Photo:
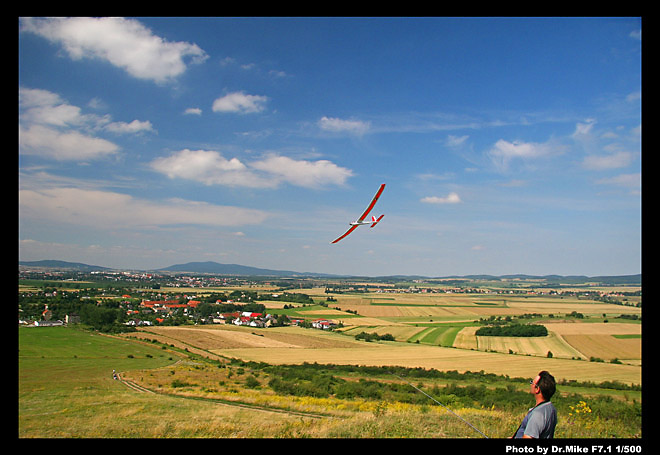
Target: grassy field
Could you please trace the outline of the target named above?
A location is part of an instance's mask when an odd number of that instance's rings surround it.
[[[278,373],[266,364],[246,364],[211,355],[216,346],[206,337],[196,337],[202,328],[187,327],[162,330],[162,342],[105,336],[65,327],[19,329],[19,401],[18,438],[402,438],[483,438],[461,421],[410,388],[407,395],[416,398],[411,402],[392,399],[362,397],[344,398],[315,396],[307,394],[282,395],[267,385]],[[564,418],[556,437],[641,437],[640,392],[565,385],[556,400]],[[519,379],[490,378],[485,389],[480,375],[457,378],[461,390],[476,390],[479,394],[497,390],[516,395],[518,401],[511,405],[476,405],[481,398],[449,398],[452,410],[491,438],[506,438],[517,426],[531,399],[524,391],[528,385]],[[345,336],[309,330],[304,335],[295,330],[283,330],[257,348],[253,337],[262,338],[239,328],[206,332],[228,332],[243,343],[252,343],[252,351],[269,351],[272,341],[307,347],[285,348],[290,352],[304,350],[337,351],[336,341],[343,340],[341,346],[357,352],[365,350],[359,343],[344,340]],[[375,380],[383,384],[404,383],[383,373],[374,376],[348,372],[339,374],[347,384],[368,384]],[[446,379],[414,379],[416,386],[431,390],[457,384]],[[595,414],[582,417],[567,416],[571,407],[579,406],[585,395]],[[128,387],[124,382],[112,379],[113,368],[124,378],[147,388],[140,391]],[[391,349],[389,344],[369,343],[370,353],[378,355]],[[330,377],[318,365],[310,381]],[[412,356],[413,348],[430,349],[434,347],[410,344],[407,354]],[[615,418],[621,412],[637,417],[631,418]],[[186,348],[196,344],[201,355]],[[169,345],[172,340],[179,340],[180,347]],[[142,331],[139,336],[155,336]]]

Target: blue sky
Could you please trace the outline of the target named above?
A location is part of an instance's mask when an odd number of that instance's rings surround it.
[[[419,274],[429,276],[480,274],[553,274],[612,275],[641,273],[641,18],[171,18],[20,18],[19,23],[19,260],[59,259],[117,268],[154,269],[190,261],[212,261],[288,270],[361,275]],[[331,244],[366,207],[381,183],[387,185],[372,214],[386,216],[373,230],[363,225],[337,244]]]

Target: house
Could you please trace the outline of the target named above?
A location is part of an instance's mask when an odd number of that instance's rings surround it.
[[[312,327],[319,329],[327,330],[337,325],[333,322],[325,319],[318,319],[313,321],[312,322]]]
[[[133,319],[126,322],[125,325],[130,326],[149,326],[153,325],[151,321],[145,321],[137,319]]]
[[[247,316],[240,316],[235,319],[234,318],[233,324],[238,325],[247,325],[251,322],[250,321],[251,318]]]
[[[47,321],[35,321],[34,324],[35,327],[44,327],[63,326],[64,322],[60,320],[55,321],[51,321],[49,320]]]

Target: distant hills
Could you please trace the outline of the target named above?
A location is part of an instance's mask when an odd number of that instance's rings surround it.
[[[281,277],[288,276],[329,276],[325,274],[305,272],[304,273],[292,271],[266,269],[234,264],[223,264],[210,261],[205,262],[191,262],[183,264],[178,264],[156,270],[160,272],[180,272],[214,274],[224,275],[259,276],[277,276]]]
[[[205,262],[192,262],[177,264],[151,271],[177,273],[195,273],[240,276],[308,277],[341,277],[336,275],[310,272],[301,272],[260,268],[235,264],[223,264],[211,261]],[[588,282],[597,282],[610,285],[641,285],[641,274],[613,276],[600,276],[590,277],[581,275],[577,276],[548,275],[542,276],[518,274],[497,276],[491,275],[475,275],[434,277],[432,278],[479,280],[483,281],[506,280],[543,280],[549,283],[576,284]],[[86,272],[99,271],[110,271],[115,269],[88,264],[55,260],[43,260],[39,261],[20,261],[18,266],[73,270]],[[387,277],[373,277],[377,278],[398,278],[403,279],[417,278],[421,279],[433,277],[401,275]]]
[[[19,266],[34,267],[53,269],[62,269],[82,271],[90,272],[91,271],[103,271],[112,270],[112,269],[88,264],[55,260],[43,260],[39,261],[19,261]]]

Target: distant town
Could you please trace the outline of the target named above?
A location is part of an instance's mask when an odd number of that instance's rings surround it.
[[[285,302],[283,309],[291,305],[313,305],[332,306],[333,294],[388,293],[464,293],[569,296],[631,306],[626,297],[642,295],[639,285],[628,290],[623,286],[609,287],[598,286],[598,282],[564,285],[559,282],[549,283],[547,279],[520,278],[461,278],[427,279],[403,277],[368,278],[343,278],[248,276],[220,276],[209,274],[169,273],[99,270],[91,271],[19,266],[19,324],[37,326],[62,325],[83,322],[104,330],[121,325],[127,328],[149,325],[224,324],[244,325],[259,328],[283,325],[297,325],[326,330],[334,329],[338,324],[328,319],[307,320],[287,317],[286,311],[269,310],[259,301],[272,301]],[[326,300],[312,299],[303,289],[325,288]]]

